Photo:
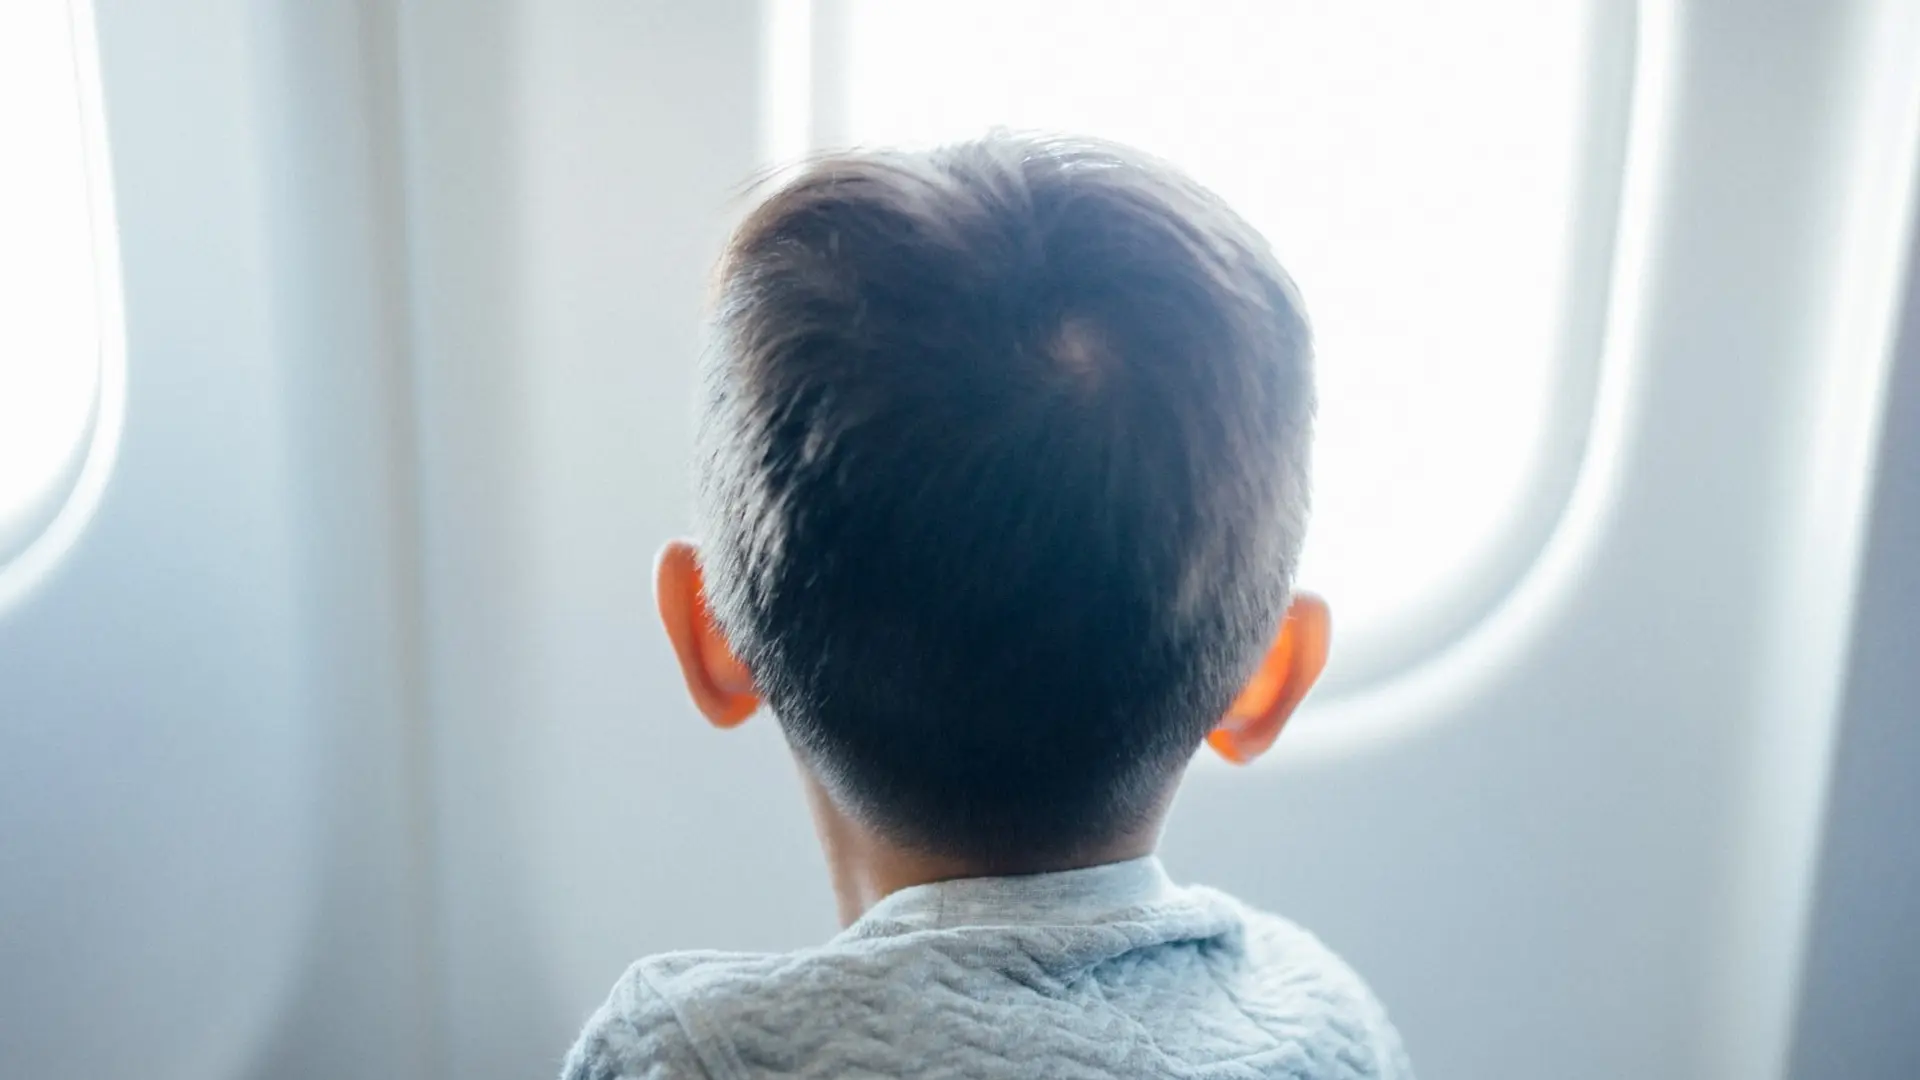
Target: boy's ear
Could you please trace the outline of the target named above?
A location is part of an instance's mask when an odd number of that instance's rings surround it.
[[[687,688],[697,708],[717,728],[731,728],[745,721],[760,706],[760,698],[746,665],[739,660],[710,613],[695,546],[683,540],[668,543],[657,557],[655,569],[656,598],[660,617],[678,660]]]
[[[1248,763],[1266,752],[1274,743],[1285,724],[1324,670],[1330,646],[1331,620],[1327,603],[1316,594],[1301,592],[1295,595],[1277,636],[1261,664],[1206,741],[1223,759],[1236,764]]]

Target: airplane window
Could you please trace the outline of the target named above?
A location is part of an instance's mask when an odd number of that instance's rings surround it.
[[[1410,645],[1404,628],[1480,602],[1483,612],[1506,590],[1539,550],[1511,551],[1517,521],[1554,520],[1572,481],[1543,495],[1542,471],[1568,426],[1556,404],[1597,368],[1598,335],[1568,343],[1581,285],[1602,293],[1606,273],[1581,266],[1578,224],[1594,200],[1581,181],[1591,166],[1595,82],[1623,102],[1630,79],[1597,69],[1595,35],[1624,27],[1598,3],[1501,0],[1456,4],[1259,0],[1162,3],[1157,0],[964,0],[816,0],[807,53],[813,72],[812,143],[929,144],[1005,126],[1089,133],[1129,142],[1177,162],[1224,196],[1267,234],[1301,287],[1317,333],[1321,389],[1315,515],[1301,583],[1329,595],[1341,624],[1343,654],[1384,664]]]
[[[64,0],[18,0],[0,5],[0,151],[7,165],[0,172],[0,600],[6,599],[7,570],[62,515],[87,468],[100,420],[104,357],[117,347],[117,287],[100,254],[114,242],[104,194],[90,11]]]

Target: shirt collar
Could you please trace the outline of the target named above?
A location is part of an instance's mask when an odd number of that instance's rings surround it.
[[[1091,922],[1110,913],[1151,905],[1172,898],[1178,891],[1156,856],[1148,855],[1131,860],[1066,871],[1017,876],[956,879],[914,886],[894,892],[875,905],[845,932],[851,936],[871,936],[911,930],[975,926],[1008,926]]]

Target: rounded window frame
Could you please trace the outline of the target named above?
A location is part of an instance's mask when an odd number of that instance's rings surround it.
[[[7,611],[42,583],[78,542],[94,518],[116,464],[125,415],[127,372],[123,290],[118,223],[112,180],[99,45],[92,0],[66,0],[80,124],[96,308],[96,374],[92,406],[63,469],[52,475],[39,495],[11,520],[0,521],[0,612]]]

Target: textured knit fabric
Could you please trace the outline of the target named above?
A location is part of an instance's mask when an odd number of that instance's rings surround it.
[[[1173,886],[1155,858],[1026,877],[946,881],[896,892],[823,946],[786,954],[675,953],[643,960],[628,970],[568,1056],[562,1080],[928,1077],[1412,1080],[1399,1038],[1361,979],[1311,935],[1284,919],[1254,911],[1218,891]]]

